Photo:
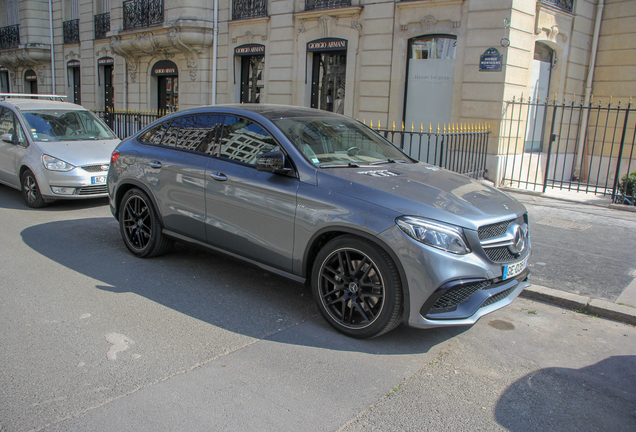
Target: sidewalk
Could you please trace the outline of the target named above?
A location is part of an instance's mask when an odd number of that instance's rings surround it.
[[[579,295],[564,291],[534,284],[522,292],[521,296],[532,299],[557,305],[563,307],[631,324],[636,326],[636,274],[632,274],[635,278],[633,282],[627,286],[615,302]],[[618,211],[636,212],[636,207],[632,206],[619,205],[611,203],[611,197],[565,190],[549,189],[544,193],[505,188],[499,188],[509,193],[521,194],[588,205],[603,207]],[[529,281],[532,282],[532,275]]]

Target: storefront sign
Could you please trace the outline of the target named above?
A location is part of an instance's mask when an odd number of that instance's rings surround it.
[[[79,68],[80,66],[80,61],[76,60],[72,60],[68,62],[67,65],[68,68]]]
[[[242,56],[261,55],[265,55],[265,46],[258,44],[245,44],[247,45],[242,45],[235,48],[235,56]]]
[[[480,71],[502,71],[502,56],[496,48],[488,48],[480,58]]]
[[[34,70],[29,70],[25,72],[25,80],[28,81],[37,81],[37,75]]]
[[[109,66],[114,65],[114,59],[109,57],[103,57],[99,59],[98,60],[98,65],[101,66]]]
[[[343,39],[331,38],[324,38],[322,39],[315,40],[307,43],[307,51],[310,52],[338,51],[342,51],[347,50],[348,41]]]
[[[8,69],[4,67],[0,66],[0,72],[8,72]]]
[[[171,61],[167,60],[163,60],[156,63],[153,67],[151,74],[153,76],[178,76],[178,69],[175,63]]]

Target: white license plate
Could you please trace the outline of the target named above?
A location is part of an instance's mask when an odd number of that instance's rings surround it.
[[[505,280],[513,277],[517,275],[523,271],[527,266],[528,257],[525,259],[516,263],[508,265],[503,268],[503,275],[502,279]]]
[[[95,176],[91,177],[91,184],[105,184],[107,179],[107,176],[105,175],[103,176]]]

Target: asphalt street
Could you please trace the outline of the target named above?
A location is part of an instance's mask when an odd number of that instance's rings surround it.
[[[0,333],[0,431],[92,431],[225,430],[299,431],[548,430],[597,430],[632,431],[636,429],[636,327],[521,298],[473,326],[422,331],[400,327],[380,338],[361,341],[349,339],[333,331],[318,314],[305,287],[217,254],[179,246],[168,256],[146,260],[133,258],[125,248],[105,200],[57,203],[43,210],[26,209],[17,191],[0,186]],[[540,233],[555,226],[531,223],[534,254],[530,264],[546,269],[541,283],[548,286],[553,271],[559,287],[570,269],[552,269],[550,242],[558,235],[572,244],[583,243],[568,232]],[[621,216],[595,216],[597,209],[562,214],[563,209],[539,202],[528,206],[532,221],[543,221],[545,216],[582,223],[591,220],[619,228]],[[629,260],[618,254],[610,262],[615,270],[629,267]],[[608,293],[619,293],[621,284],[629,281],[618,276]],[[599,257],[613,257],[606,248],[599,250]],[[599,284],[580,276],[592,288]],[[589,259],[588,266],[607,261]],[[608,240],[602,234],[593,241]]]

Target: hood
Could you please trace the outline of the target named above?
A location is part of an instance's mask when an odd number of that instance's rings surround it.
[[[38,142],[34,144],[45,154],[62,160],[76,166],[80,166],[109,163],[111,154],[120,141],[118,138],[111,140],[79,141]]]
[[[403,215],[419,216],[475,230],[480,226],[514,218],[526,212],[525,207],[515,199],[479,181],[433,166],[422,163],[413,164],[388,164],[379,166],[354,168],[333,168],[317,170],[318,186],[393,210]]]

